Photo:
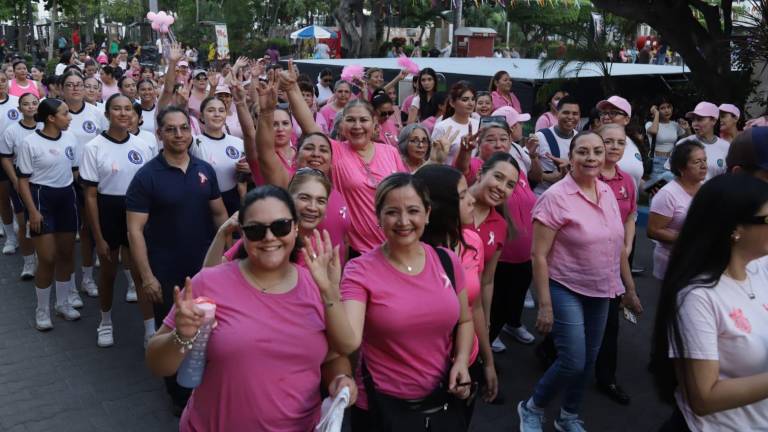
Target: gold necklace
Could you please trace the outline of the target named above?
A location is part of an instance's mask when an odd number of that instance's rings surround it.
[[[250,268],[249,264],[246,262],[244,262],[243,265],[251,280],[256,283],[256,287],[262,292],[264,293],[273,289],[281,285],[285,281],[281,280],[271,286],[263,287],[264,285],[258,279],[255,274]]]
[[[385,255],[389,260],[391,262],[397,266],[401,267],[405,267],[408,273],[412,273],[413,271],[413,267],[409,265],[402,263],[397,260],[394,259],[391,254],[388,246],[386,246],[385,251]]]

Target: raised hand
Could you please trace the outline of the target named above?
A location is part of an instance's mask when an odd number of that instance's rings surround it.
[[[436,163],[444,163],[450,150],[451,145],[455,140],[460,132],[459,130],[453,131],[453,127],[449,127],[443,135],[433,141],[430,156],[431,160]]]
[[[267,82],[260,81],[251,85],[255,87],[258,96],[258,103],[261,111],[274,111],[277,105],[277,95],[276,78],[274,70],[268,73],[268,78]]]
[[[318,230],[314,230],[313,235],[305,238],[305,245],[302,251],[305,262],[324,299],[339,297],[339,284],[341,277],[341,269],[338,246],[333,246],[328,231],[323,230],[322,235]]]
[[[537,154],[539,145],[540,145],[539,141],[535,134],[531,134],[528,138],[525,144],[525,146],[529,154],[529,155],[533,155]]]
[[[170,62],[175,63],[181,60],[184,55],[184,51],[180,43],[171,43],[170,50],[168,56]]]
[[[293,60],[289,60],[288,66],[287,70],[279,70],[279,86],[281,90],[287,91],[297,84],[298,79],[298,75],[296,74],[296,70],[293,65]]]
[[[197,308],[193,295],[191,279],[188,276],[185,280],[184,290],[183,295],[177,285],[174,289],[174,297],[175,315],[174,319],[177,333],[184,339],[190,339],[194,337],[204,322],[204,312]]]
[[[477,140],[480,133],[479,129],[478,132],[473,134],[473,130],[471,122],[468,126],[468,134],[462,137],[460,151],[465,152],[472,152],[476,148],[477,144]]]
[[[220,79],[220,74],[214,70],[212,69],[208,71],[207,75],[208,81],[210,86],[215,88],[218,84]]]

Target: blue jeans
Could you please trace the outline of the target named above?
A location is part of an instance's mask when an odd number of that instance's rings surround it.
[[[668,182],[675,178],[669,169],[665,168],[665,165],[669,158],[669,157],[658,156],[654,155],[653,157],[652,172],[650,176],[651,182],[661,177],[665,178]]]
[[[588,297],[574,292],[555,281],[550,280],[550,290],[554,320],[552,334],[558,355],[556,359],[536,385],[533,396],[533,401],[537,407],[545,407],[561,390],[565,392],[562,403],[562,408],[569,413],[578,413],[583,398],[584,392],[600,348],[608,314],[609,298]]]

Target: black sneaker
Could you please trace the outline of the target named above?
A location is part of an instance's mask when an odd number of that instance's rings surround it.
[[[597,387],[599,391],[607,396],[614,401],[622,405],[629,405],[631,401],[630,397],[619,385],[615,383],[609,384],[602,384],[598,383]]]

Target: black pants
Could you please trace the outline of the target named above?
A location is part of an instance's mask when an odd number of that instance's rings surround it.
[[[677,405],[671,417],[659,428],[658,432],[690,432],[690,428],[688,426],[682,413]]]
[[[596,379],[599,384],[608,385],[616,383],[616,378],[618,347],[619,324],[620,304],[622,300],[618,297],[610,300],[606,327],[598,356],[595,365],[595,375]]]
[[[366,432],[371,431],[375,429],[373,419],[369,412],[360,408],[354,405],[351,409],[351,432]],[[363,391],[363,389],[359,389]]]
[[[494,290],[490,314],[489,340],[493,341],[499,334],[505,323],[516,328],[521,326],[521,317],[526,293],[532,280],[532,265],[531,260],[523,263],[513,263],[498,262],[494,278]]]
[[[162,291],[163,303],[153,303],[153,309],[156,327],[160,326],[174,304],[174,298],[173,294],[175,286],[184,287],[184,279],[180,281],[167,281],[160,280]],[[191,394],[192,390],[181,386],[176,381],[176,373],[172,376],[164,377],[166,390],[175,406],[184,407]]]

